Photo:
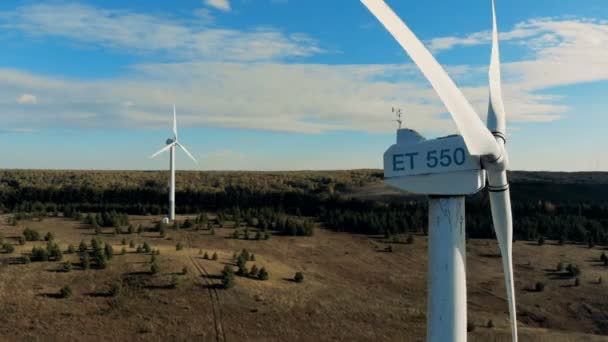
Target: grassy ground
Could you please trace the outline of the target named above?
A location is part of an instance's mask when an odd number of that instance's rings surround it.
[[[59,219],[46,219],[42,222],[23,222],[16,226],[0,225],[0,231],[17,248],[13,254],[0,254],[0,340],[12,341],[135,340],[262,341],[423,341],[425,333],[426,281],[426,238],[417,235],[413,244],[393,244],[393,253],[383,252],[388,243],[380,238],[334,233],[318,228],[312,238],[273,237],[268,241],[237,240],[230,238],[233,228],[215,228],[215,236],[206,231],[168,230],[165,239],[155,232],[147,231],[140,235],[112,235],[109,228],[100,237],[112,244],[116,254],[106,270],[80,270],[76,255],[66,255],[64,259],[76,264],[71,272],[58,272],[62,263],[51,262],[20,264],[17,258],[39,242],[18,246],[16,238],[26,225],[43,233],[52,232],[64,251],[70,243],[77,246],[81,240],[89,241],[95,236],[92,228],[74,221]],[[608,301],[606,283],[596,284],[601,274],[608,281],[608,269],[598,263],[602,248],[591,249],[574,245],[559,246],[549,241],[543,246],[518,241],[514,248],[519,320],[522,341],[604,341],[608,332]],[[509,341],[507,306],[498,251],[495,241],[471,240],[468,244],[469,319],[476,327],[469,335],[471,341]],[[235,287],[228,290],[218,289],[220,272],[225,265],[233,265],[233,253],[245,248],[255,253],[256,261],[247,264],[266,268],[270,274],[268,282],[237,277]],[[158,257],[160,272],[154,275],[149,274],[151,255],[136,253],[128,244],[131,239],[138,245],[146,241],[162,253]],[[583,269],[579,288],[572,286],[573,280],[554,271],[558,262],[577,264]],[[152,227],[157,217],[130,217],[134,226]],[[109,294],[111,284],[120,279],[125,287],[121,296],[113,297]],[[75,295],[65,300],[56,295],[65,284],[72,287]],[[305,274],[305,283],[297,284],[291,280],[298,270]],[[538,280],[547,285],[542,293],[530,291]],[[199,250],[220,256],[217,261],[203,259]],[[178,252],[175,247],[179,241],[187,247]],[[174,278],[178,279],[177,288],[170,286]],[[486,327],[490,318],[496,327]],[[119,255],[123,246],[127,251],[127,255]],[[127,241],[127,247],[120,244],[123,238]]]

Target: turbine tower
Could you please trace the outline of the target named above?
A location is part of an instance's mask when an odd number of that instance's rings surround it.
[[[195,163],[199,163],[196,160],[184,145],[180,144],[178,137],[177,123],[176,114],[176,108],[173,104],[173,137],[166,140],[166,146],[151,156],[150,158],[154,158],[165,152],[169,151],[170,155],[170,172],[169,195],[169,212],[167,217],[168,221],[175,221],[175,164],[176,146],[183,150],[189,158],[193,160]]]
[[[489,73],[489,84],[490,96],[487,127],[444,69],[416,36],[383,0],[360,0],[372,12],[404,49],[436,91],[457,125],[460,135],[427,140],[414,131],[406,128],[397,130],[397,143],[389,148],[384,155],[385,180],[389,185],[413,193],[429,195],[429,273],[428,277],[427,340],[433,342],[455,341],[464,342],[467,338],[466,322],[467,314],[465,226],[465,196],[476,193],[487,186],[489,193],[493,223],[502,257],[511,323],[512,341],[517,342],[517,327],[512,258],[512,239],[513,235],[511,205],[507,176],[508,158],[505,147],[506,137],[505,111],[502,97],[498,35],[494,0],[492,0],[492,14],[493,24],[491,62]]]

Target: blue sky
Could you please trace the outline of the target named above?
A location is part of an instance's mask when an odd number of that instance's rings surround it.
[[[139,169],[165,169],[168,157],[151,160],[146,157],[161,147],[170,133],[171,105],[177,103],[181,140],[202,163],[194,165],[182,155],[178,159],[180,169],[261,170],[381,168],[382,153],[395,141],[391,106],[404,109],[406,125],[433,137],[456,132],[453,123],[431,88],[398,45],[358,0],[275,0],[107,1],[2,1],[0,5],[0,138],[5,148],[0,150],[2,168]],[[602,157],[607,144],[608,44],[608,8],[604,0],[556,1],[497,0],[506,106],[509,123],[509,149],[513,170],[608,170],[608,159]],[[462,89],[483,119],[487,108],[487,75],[491,23],[490,0],[387,1],[434,53]]]

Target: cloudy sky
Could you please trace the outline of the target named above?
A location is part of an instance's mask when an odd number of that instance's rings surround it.
[[[243,0],[131,1],[106,0],[102,1],[0,1],[0,132],[2,168],[139,169],[165,169],[168,157],[151,160],[146,157],[162,147],[169,134],[172,104],[177,104],[181,140],[202,163],[195,165],[182,156],[177,159],[181,169],[235,169],[258,170],[380,168],[382,154],[396,139],[391,107],[403,108],[406,125],[431,138],[456,132],[443,105],[404,52],[358,0]],[[608,144],[608,8],[604,0],[496,0],[502,45],[504,87],[509,124],[509,146],[513,170],[608,170],[604,149]],[[487,107],[487,70],[490,54],[490,0],[431,1],[387,0],[444,65],[484,120]]]

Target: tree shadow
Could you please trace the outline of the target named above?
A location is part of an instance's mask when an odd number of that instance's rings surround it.
[[[296,283],[296,281],[292,278],[282,278],[283,281],[292,283]]]
[[[64,297],[59,293],[42,293],[37,295],[39,297],[45,298],[58,299],[63,299]]]
[[[552,270],[554,271],[546,272],[546,273],[549,278],[549,279],[556,280],[560,280],[571,279],[573,278],[571,274],[569,272],[565,271],[558,271]]]
[[[501,254],[499,253],[479,253],[478,255],[479,257],[488,258],[501,258]]]
[[[90,293],[85,293],[85,297],[86,296],[94,298],[107,298],[112,297],[112,294],[108,292],[88,292]]]
[[[204,289],[212,289],[219,290],[224,289],[223,285],[221,284],[199,284],[200,287]]]
[[[7,261],[7,265],[22,265],[27,264],[25,260],[25,257],[10,257],[6,259]]]

